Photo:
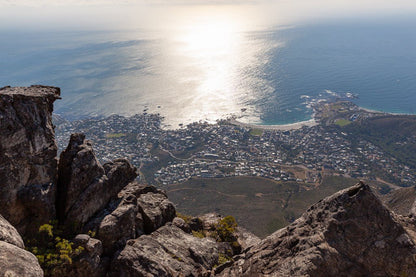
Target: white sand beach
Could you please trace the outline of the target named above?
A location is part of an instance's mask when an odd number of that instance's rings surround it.
[[[255,129],[272,130],[279,130],[283,131],[294,130],[302,128],[304,126],[306,126],[311,127],[320,124],[313,119],[306,121],[299,122],[290,124],[278,125],[259,125],[241,122],[235,119],[231,119],[228,121],[232,124],[240,126],[247,127]]]

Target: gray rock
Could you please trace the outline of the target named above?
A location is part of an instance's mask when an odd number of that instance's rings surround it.
[[[0,210],[5,218],[23,234],[29,222],[34,229],[41,224],[46,223],[55,216],[55,192],[57,163],[56,159],[57,149],[52,121],[53,102],[60,97],[60,89],[54,87],[32,86],[30,87],[5,87],[0,89],[0,154],[0,201]],[[33,194],[29,192],[36,190]]]
[[[144,229],[145,234],[149,234],[165,224],[165,223],[170,222],[175,218],[176,212],[173,204],[169,201],[165,195],[159,193],[155,193],[149,192],[150,193],[143,194],[136,200],[140,208],[140,211],[143,217]]]
[[[110,214],[105,217],[101,222],[98,231],[98,237],[102,240],[105,254],[111,255],[118,249],[122,249],[124,246],[127,240],[132,239],[143,233],[143,230],[137,229],[144,226],[139,224],[137,216],[138,213],[137,200],[132,194],[131,197],[123,200],[117,208]]]
[[[215,213],[207,213],[199,217],[203,224],[202,228],[208,231],[216,229],[216,227],[222,218],[219,214]]]
[[[90,141],[86,140],[84,134],[72,134],[67,149],[62,152],[59,163],[57,204],[58,218],[61,222],[72,225],[83,225],[95,214],[106,206],[112,198],[115,198],[122,188],[134,179],[137,175],[136,169],[126,159],[119,159],[101,166],[96,157]]]
[[[244,250],[254,245],[259,243],[261,240],[261,239],[244,228],[242,227],[237,227],[236,229],[236,233],[237,241],[243,250]]]
[[[172,222],[173,225],[183,230],[184,232],[189,233],[191,232],[191,230],[188,224],[186,224],[185,220],[181,219],[183,218],[175,217]]]
[[[97,237],[103,242],[104,254],[110,256],[115,252],[123,249],[127,240],[136,238],[139,236],[144,234],[144,228],[143,209],[137,204],[137,198],[144,194],[150,193],[161,194],[162,199],[167,196],[161,191],[152,186],[141,184],[134,181],[130,183],[118,193],[118,198],[109,202],[109,204],[85,225],[84,231],[93,230],[97,232]],[[162,213],[163,207],[162,210],[158,210]]]
[[[31,253],[27,251],[9,243],[0,240],[0,276],[8,276],[19,277],[17,276],[39,277],[43,276],[43,271],[40,266],[36,257]]]
[[[184,232],[175,226],[170,225],[166,225],[149,235],[142,236],[137,239],[129,241],[123,251],[113,260],[110,276],[209,276],[211,268],[218,262],[218,249],[216,243],[206,238],[200,239]]]
[[[393,215],[383,206],[367,185],[360,183],[348,189],[339,192],[313,205],[302,216],[289,226],[278,231],[247,250],[231,267],[224,270],[220,275],[225,276],[346,276],[416,276],[416,246],[402,226],[395,220]]]
[[[89,235],[83,234],[78,234],[74,239],[74,243],[73,248],[76,249],[79,247],[83,247],[81,253],[72,257],[72,264],[67,265],[59,271],[60,272],[54,275],[58,276],[64,276],[71,277],[69,276],[80,277],[94,277],[105,276],[105,267],[104,267],[100,257],[103,251],[102,245],[101,241],[90,237]]]
[[[25,248],[24,243],[20,235],[17,231],[4,217],[0,215],[0,241],[3,241],[14,245],[18,247],[23,249]]]

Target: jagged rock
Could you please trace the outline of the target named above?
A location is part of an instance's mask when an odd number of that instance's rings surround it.
[[[218,251],[217,244],[213,241],[206,238],[200,239],[184,232],[175,226],[170,224],[162,227],[150,235],[145,235],[133,240],[129,241],[124,249],[116,258],[113,262],[111,272],[108,276],[209,276],[210,269],[218,262]]]
[[[0,240],[0,276],[20,276],[39,277],[43,276],[43,272],[36,257],[31,253],[23,249],[9,243]]]
[[[150,193],[143,194],[138,197],[137,202],[140,207],[140,210],[143,217],[144,229],[145,234],[149,234],[165,224],[166,223],[171,221],[175,218],[176,214],[175,208],[171,202],[167,198],[164,194],[156,193],[148,192]]]
[[[74,238],[74,242],[73,249],[78,249],[76,248],[82,247],[81,253],[77,255],[72,258],[72,264],[68,265],[52,276],[64,276],[68,277],[72,276],[77,277],[94,277],[105,276],[105,266],[103,266],[102,262],[100,257],[103,251],[101,241],[93,238],[86,234],[79,234]]]
[[[17,231],[4,217],[0,215],[0,241],[3,241],[14,245],[18,247],[23,249],[25,248],[24,243],[20,235]]]
[[[173,225],[183,230],[184,232],[189,233],[191,232],[191,230],[189,226],[182,218],[176,217],[175,217],[172,222]]]
[[[246,249],[256,244],[258,244],[261,240],[261,239],[242,227],[237,227],[236,230],[236,235],[238,244],[241,246],[242,250]]]
[[[188,224],[192,232],[193,231],[197,231],[202,230],[204,226],[203,227],[203,223],[200,218],[196,217],[194,217],[190,219]]]
[[[94,214],[105,207],[112,198],[116,197],[120,190],[133,180],[137,175],[136,169],[126,159],[118,159],[111,163],[101,166],[96,157],[92,148],[91,142],[85,139],[85,135],[80,133],[71,135],[70,141],[66,150],[61,153],[58,172],[58,185],[57,204],[58,218],[61,222],[74,223],[77,225],[82,225],[88,221]]]
[[[135,238],[143,233],[143,224],[140,213],[138,217],[138,213],[137,198],[133,195],[129,195],[131,196],[123,199],[119,206],[110,214],[108,215],[102,220],[98,230],[98,236],[103,242],[104,249],[106,254],[114,253],[118,249],[122,249],[124,246],[127,240]]]
[[[395,220],[393,215],[379,201],[368,186],[361,183],[339,192],[325,199],[310,207],[302,216],[289,226],[278,231],[247,250],[231,267],[224,270],[220,276],[258,276],[262,275],[277,276],[416,276],[416,248],[414,243],[401,225]]]
[[[55,215],[54,203],[57,163],[56,159],[57,149],[52,121],[53,102],[60,97],[60,89],[54,87],[33,86],[29,87],[5,87],[0,89],[0,209],[4,217],[23,234],[29,222],[35,228],[40,224],[47,222]],[[32,195],[27,192],[36,190]]]
[[[106,207],[94,216],[84,227],[84,231],[92,230],[97,232],[97,237],[103,242],[104,254],[110,256],[115,252],[123,249],[127,240],[136,238],[144,233],[144,227],[143,210],[137,202],[137,198],[150,192],[156,194],[160,194],[162,198],[166,196],[163,191],[152,186],[138,183],[135,181],[130,183],[126,186],[118,193],[118,197],[111,200]],[[161,221],[164,222],[170,221],[162,211],[166,208],[159,209],[160,216],[165,217],[165,219]],[[158,203],[152,203],[156,205]],[[154,226],[153,222],[151,225]]]
[[[216,213],[209,213],[199,216],[199,217],[202,222],[202,229],[209,231],[211,230],[215,230],[219,222],[222,218],[221,216]]]

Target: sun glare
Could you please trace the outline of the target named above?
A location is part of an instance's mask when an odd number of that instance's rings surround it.
[[[198,99],[194,100],[202,102],[201,108],[207,111],[215,111],[219,99],[231,105],[235,102],[233,98],[233,82],[235,73],[236,61],[239,55],[240,39],[241,34],[236,21],[229,19],[211,17],[187,25],[178,34],[177,38],[181,47],[180,51],[181,55],[191,64],[201,71],[190,75],[198,76],[198,87],[196,87]]]
[[[182,39],[188,51],[199,51],[202,55],[209,54],[215,54],[222,53],[226,51],[235,46],[236,41],[237,37],[237,29],[233,22],[221,21],[217,21],[215,19],[203,22],[194,26],[190,26],[184,33]]]

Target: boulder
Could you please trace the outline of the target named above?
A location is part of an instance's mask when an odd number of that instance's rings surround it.
[[[165,223],[170,222],[175,218],[176,212],[173,204],[168,199],[164,194],[149,192],[150,193],[143,194],[138,197],[137,202],[140,208],[140,211],[143,217],[144,231],[147,234],[149,234],[165,224]]]
[[[41,224],[46,223],[55,216],[55,190],[57,166],[57,148],[52,120],[53,102],[60,97],[60,89],[55,87],[37,86],[29,87],[5,87],[0,89],[0,208],[2,215],[16,227],[21,233],[25,233],[29,222],[34,229]]]
[[[8,243],[4,241],[0,241],[0,276],[18,276],[39,277],[43,277],[43,272],[36,257],[31,253],[23,249],[12,244]]]
[[[73,241],[74,242],[73,249],[75,250],[79,248],[80,252],[72,256],[72,263],[64,266],[58,271],[51,274],[54,276],[79,277],[96,277],[105,276],[106,265],[102,261],[100,257],[103,251],[102,245],[100,240],[92,238],[86,234],[78,234]]]
[[[25,248],[24,243],[20,235],[17,231],[5,218],[0,215],[0,241],[3,241],[14,245],[18,247],[23,249]]]
[[[98,237],[102,240],[105,254],[112,255],[115,251],[124,247],[127,240],[135,238],[143,233],[143,224],[141,214],[138,215],[137,199],[134,195],[130,195],[130,197],[123,199],[118,207],[110,214],[103,218],[99,226],[98,233]]]
[[[285,228],[281,229],[245,251],[233,265],[220,273],[221,276],[337,276],[416,276],[416,246],[406,231],[396,220],[390,211],[385,208],[367,185],[360,183],[350,188],[339,192],[313,205],[297,220]]]
[[[207,238],[201,239],[193,236],[184,232],[175,226],[169,224],[160,228],[150,235],[144,235],[134,240],[128,241],[127,245],[115,259],[112,264],[109,276],[209,276],[211,268],[218,262],[218,248],[215,242]]]
[[[183,230],[183,231],[187,233],[191,233],[191,230],[189,226],[185,221],[184,219],[177,217],[175,217],[172,222],[173,225]]]

